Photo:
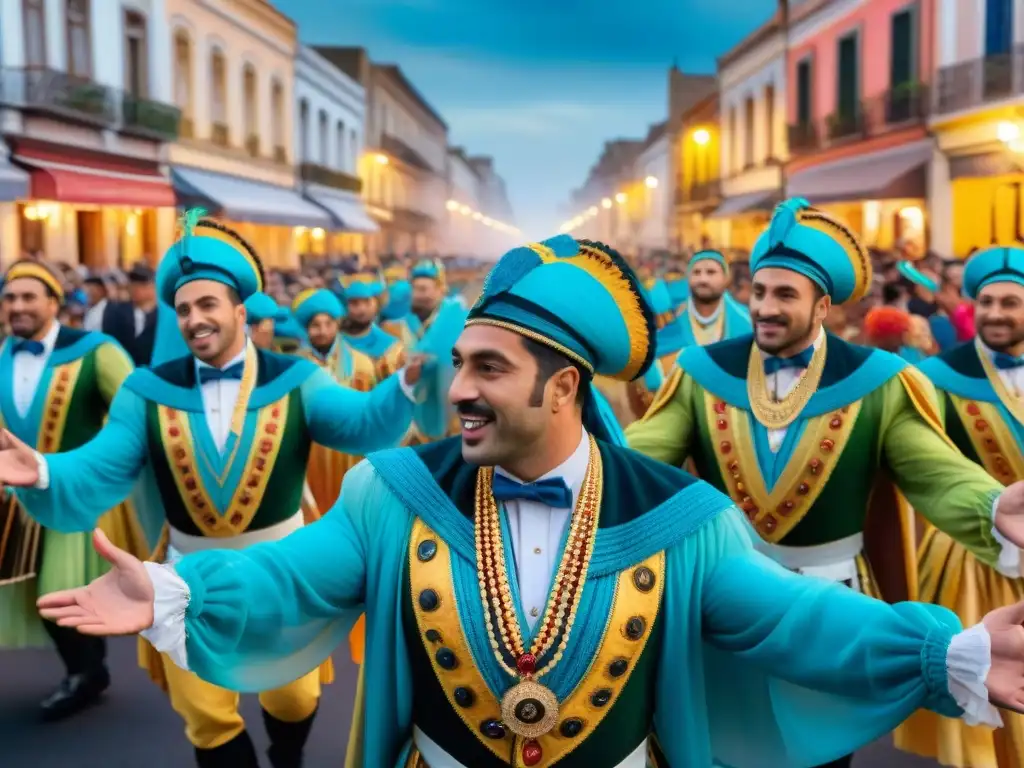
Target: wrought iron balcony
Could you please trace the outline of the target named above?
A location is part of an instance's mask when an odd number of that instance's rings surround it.
[[[53,69],[8,69],[3,71],[3,85],[0,97],[5,105],[20,108],[25,111],[100,127],[113,127],[119,120],[117,101],[114,90],[85,78],[77,77]]]
[[[137,96],[127,92],[122,94],[121,105],[121,130],[126,133],[134,134],[164,142],[173,142],[183,133],[184,121],[180,110],[175,106]]]
[[[914,82],[902,85],[858,103],[855,108],[836,111],[821,120],[789,126],[789,148],[792,155],[797,156],[811,154],[836,145],[863,140],[924,123],[928,113],[929,101],[929,91],[923,84]]]
[[[322,185],[359,194],[362,189],[362,181],[358,178],[337,170],[332,169],[315,163],[305,162],[300,165],[300,175],[303,181]]]
[[[1024,93],[1024,46],[1019,46],[1009,53],[987,56],[941,68],[937,73],[933,107],[934,114],[948,114],[979,107],[1013,97]]]

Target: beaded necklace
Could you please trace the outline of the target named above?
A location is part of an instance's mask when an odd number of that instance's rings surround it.
[[[540,628],[527,650],[509,585],[509,574],[505,558],[499,507],[492,492],[493,468],[481,468],[477,473],[475,515],[475,538],[478,578],[489,640],[496,659],[518,681],[501,698],[502,721],[522,740],[522,760],[525,766],[537,765],[543,753],[536,739],[550,731],[558,720],[558,701],[551,690],[537,682],[561,660],[573,626],[585,582],[598,525],[602,491],[603,469],[596,441],[591,435],[588,467],[581,491],[570,521],[568,536]],[[537,660],[554,648],[554,655],[542,670],[537,671]],[[506,660],[506,653],[516,661],[514,669]]]

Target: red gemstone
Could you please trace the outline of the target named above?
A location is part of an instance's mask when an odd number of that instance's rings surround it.
[[[280,414],[280,410],[277,406],[271,410],[271,415],[274,419],[279,418]]]
[[[997,441],[993,438],[987,437],[984,441],[985,445],[990,451],[997,452],[998,450],[998,445]]]
[[[988,426],[987,422],[983,419],[979,419],[975,421],[975,428],[979,431],[985,431]]]
[[[777,520],[769,514],[762,522],[764,528],[766,532],[770,533],[776,529],[777,525]]]
[[[801,495],[805,495],[810,491],[810,486],[806,483],[801,483],[797,489],[797,493]]]
[[[795,505],[793,501],[788,500],[780,504],[778,508],[778,512],[783,515],[785,515],[792,511]]]
[[[168,433],[172,438],[177,438],[180,434],[180,430],[177,426],[173,426],[169,428]]]
[[[63,402],[63,398],[59,396],[55,396],[52,400],[51,402],[53,406],[60,406]]]
[[[240,499],[240,503],[244,506],[248,506],[252,501],[252,497],[247,494],[243,494]]]
[[[207,526],[211,527],[215,527],[217,522],[216,517],[212,515],[207,515],[209,516],[204,517],[204,522]]]
[[[808,467],[810,472],[815,475],[819,473],[821,469],[822,463],[820,459],[815,458],[810,461]]]
[[[66,391],[66,386],[62,383],[58,383],[55,388],[55,391],[60,394],[64,394]]]
[[[721,401],[714,403],[714,409],[716,413],[720,414],[724,414],[726,410],[726,403]]]
[[[833,418],[830,422],[830,427],[833,429],[837,429],[841,427],[842,423],[842,419],[838,416]]]
[[[266,465],[266,459],[259,457],[255,459],[254,464],[255,469],[261,471],[265,469]]]
[[[51,421],[47,421],[44,427],[44,431],[51,432],[55,431],[56,427],[55,423]]]
[[[229,522],[233,525],[237,525],[242,522],[243,517],[240,512],[235,512],[231,517]]]
[[[249,477],[246,485],[250,488],[254,488],[259,485],[260,479],[258,475],[254,474]]]
[[[50,452],[50,448],[52,447],[52,441],[50,437],[46,436],[43,441],[44,452]]]
[[[966,409],[967,413],[972,416],[976,416],[980,414],[980,409],[978,405],[973,402],[967,403]]]
[[[533,766],[538,764],[542,757],[542,748],[536,740],[531,740],[524,743],[522,750],[522,758],[525,766]]]
[[[717,428],[720,430],[726,430],[728,427],[728,422],[724,419],[719,419],[717,422]]]
[[[735,473],[739,471],[739,463],[735,460],[729,463],[728,468],[730,472]]]
[[[197,495],[192,498],[192,500],[197,509],[203,509],[206,505],[204,500],[199,496]]]
[[[63,370],[61,373],[60,377],[60,381],[65,382],[69,380],[69,373],[67,370]]]
[[[823,451],[827,452],[831,452],[835,444],[833,440],[827,438],[821,441],[820,447]]]
[[[273,448],[273,443],[270,439],[265,439],[261,441],[260,449],[262,453],[267,454],[271,452]]]
[[[723,454],[730,454],[732,447],[730,441],[722,441],[720,444],[720,449]]]
[[[266,433],[271,435],[276,434],[278,427],[277,423],[268,423],[265,428]]]
[[[167,407],[166,411],[166,415],[169,420],[174,420],[176,417],[176,410]]]
[[[60,411],[56,408],[51,408],[49,411],[49,415],[53,418],[58,418],[60,415]]]
[[[176,459],[181,460],[185,458],[187,454],[184,448],[176,448],[174,454]]]
[[[184,484],[187,491],[194,491],[198,485],[194,477],[185,477]]]
[[[526,653],[519,657],[517,661],[517,669],[521,675],[528,675],[533,673],[536,668],[536,657],[530,653]]]

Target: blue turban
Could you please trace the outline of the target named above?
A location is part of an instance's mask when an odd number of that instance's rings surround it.
[[[337,297],[330,291],[326,289],[309,289],[297,295],[292,305],[292,311],[295,319],[303,328],[307,328],[316,316],[320,314],[326,314],[333,319],[337,320],[343,316],[343,308]]]
[[[963,295],[975,301],[981,289],[990,284],[1000,282],[1009,282],[1024,286],[1024,248],[1017,246],[1002,247],[996,246],[979,251],[969,258],[964,269],[963,278]]]

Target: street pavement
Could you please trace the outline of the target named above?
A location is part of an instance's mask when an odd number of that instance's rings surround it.
[[[61,668],[55,654],[43,651],[0,651],[0,767],[5,768],[193,768],[192,755],[179,721],[164,695],[135,664],[135,639],[117,638],[110,643],[110,659],[113,683],[102,703],[72,719],[54,724],[42,724],[36,719],[37,705],[59,681]],[[338,681],[326,688],[307,754],[306,768],[342,768],[357,674],[345,651],[335,655]],[[854,762],[854,768],[936,768],[936,763],[903,755],[892,749],[887,742],[879,742],[862,751]],[[242,708],[258,748],[262,753],[266,746],[256,696],[244,696]]]

